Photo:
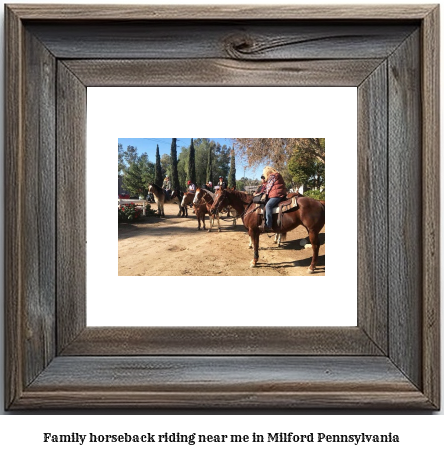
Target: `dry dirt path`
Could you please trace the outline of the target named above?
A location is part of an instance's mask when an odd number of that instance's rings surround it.
[[[236,227],[232,227],[232,222],[225,219],[225,214],[221,220],[221,232],[217,232],[217,227],[211,232],[197,230],[197,219],[190,209],[188,218],[177,217],[178,204],[165,204],[165,218],[150,217],[144,218],[140,222],[132,224],[119,224],[118,238],[119,276],[180,276],[184,275],[195,276],[286,276],[325,275],[325,226],[321,234],[321,247],[319,253],[318,266],[315,274],[308,274],[307,270],[311,261],[312,249],[300,246],[301,239],[308,239],[306,230],[302,226],[287,234],[287,241],[278,248],[273,242],[273,238],[266,234],[261,234],[258,266],[254,268],[249,267],[250,260],[254,257],[252,249],[248,249],[249,237],[240,219]],[[209,228],[208,215],[205,225]]]

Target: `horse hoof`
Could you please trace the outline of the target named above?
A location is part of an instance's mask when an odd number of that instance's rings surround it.
[[[315,271],[309,268],[307,271],[309,274],[313,274],[314,272]]]
[[[251,245],[250,244],[248,248],[251,249],[254,247]]]
[[[218,229],[218,232],[221,232],[221,229]]]
[[[209,228],[207,231],[208,233],[212,231],[210,230]]]
[[[252,268],[256,267],[256,262],[253,260],[251,260],[250,264],[250,268]]]

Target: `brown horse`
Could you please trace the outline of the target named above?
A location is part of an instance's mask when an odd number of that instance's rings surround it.
[[[148,189],[149,192],[153,193],[155,202],[157,203],[158,209],[158,215],[163,217],[165,216],[164,211],[164,206],[166,198],[166,197],[165,193],[163,189],[157,185],[153,183],[150,183]]]
[[[195,196],[195,193],[193,192],[185,192],[182,199],[181,206],[184,207],[188,206],[192,203]]]
[[[179,205],[179,212],[177,215],[181,217],[188,217],[188,207],[186,206],[182,206],[182,201],[184,194],[183,190],[178,189],[176,189],[172,191],[171,196],[171,201],[175,198],[177,198]]]
[[[277,225],[277,214],[273,214],[273,221],[272,228],[275,233],[286,233],[296,228],[297,226],[302,225],[307,229],[313,250],[313,257],[308,272],[313,273],[316,268],[316,264],[320,245],[319,234],[325,223],[325,204],[311,198],[305,197],[299,197],[297,201],[298,203],[298,208],[283,214],[282,228]],[[261,232],[262,216],[257,213],[256,205],[252,203],[252,196],[245,193],[232,190],[218,190],[211,211],[216,212],[222,204],[229,204],[241,215],[243,223],[253,241],[254,251],[254,257],[250,264],[251,267],[256,266],[259,256],[259,237]]]
[[[214,219],[217,218],[218,224],[218,231],[221,232],[220,224],[219,213],[211,214],[210,212],[212,205],[214,201],[214,194],[208,190],[197,188],[193,202],[198,220],[198,228],[200,231],[200,225],[201,219],[203,222],[203,228],[206,229],[205,224],[205,214],[209,214],[210,227],[208,230],[209,233],[214,225]]]

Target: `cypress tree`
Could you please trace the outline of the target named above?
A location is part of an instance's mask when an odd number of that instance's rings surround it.
[[[188,180],[189,180],[195,184],[196,184],[196,180],[195,159],[195,152],[193,138],[191,138],[190,150],[188,163],[187,176]]]
[[[208,152],[207,168],[206,173],[206,182],[213,182],[213,176],[212,157],[212,148],[210,145]]]
[[[228,180],[228,187],[232,188],[236,188],[236,175],[235,160],[234,147],[231,152],[231,158],[229,175]]]
[[[171,149],[171,170],[172,168],[171,185],[172,189],[179,189],[180,187],[178,175],[177,162],[177,153],[176,138],[172,138]]]
[[[156,153],[155,172],[155,184],[161,187],[163,183],[163,178],[161,168],[161,167],[159,147],[157,144]]]

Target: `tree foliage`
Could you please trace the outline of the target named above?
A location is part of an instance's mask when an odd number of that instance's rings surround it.
[[[211,141],[207,138],[198,138],[193,140],[193,144],[195,151],[195,181],[196,185],[200,186],[208,182],[207,171],[209,155],[211,149],[211,156],[212,178],[211,182],[217,181],[219,175],[227,178],[229,169],[231,148],[213,141]],[[190,157],[190,147],[182,147],[180,157],[178,168],[180,182],[185,184],[189,177],[187,169]]]
[[[304,154],[294,154],[291,158],[288,164],[288,170],[291,176],[292,181],[298,189],[301,186],[319,190],[321,187],[325,187],[325,163],[311,156],[304,156]]]
[[[231,154],[230,169],[228,179],[228,187],[231,188],[236,188],[236,173],[235,160],[235,156],[234,149],[232,149]]]
[[[191,182],[196,183],[196,179],[195,158],[195,151],[193,142],[193,138],[191,138],[190,146],[189,150],[189,154],[187,162],[187,180],[191,180]]]
[[[208,150],[207,166],[206,173],[205,183],[208,182],[213,182],[213,172],[212,159],[212,155],[213,145],[211,145]]]
[[[177,138],[172,138],[171,149],[171,185],[173,189],[177,189],[180,188],[180,184],[178,174],[178,170],[177,149]]]
[[[164,177],[167,175],[171,177],[171,156],[168,154],[162,154],[161,158],[160,159],[161,164],[162,176]]]
[[[149,162],[147,153],[144,153],[139,156],[132,157],[123,175],[123,179],[122,186],[133,196],[143,195],[146,198],[148,191],[148,184],[154,181],[155,167],[153,163]]]
[[[325,139],[321,138],[234,138],[234,144],[240,155],[247,163],[251,168],[265,163],[273,166],[278,169],[286,167],[289,160],[296,153],[315,158],[325,164]]]
[[[156,157],[155,172],[155,176],[154,183],[159,186],[162,186],[163,180],[162,170],[160,158],[159,146],[157,144],[156,151]]]

